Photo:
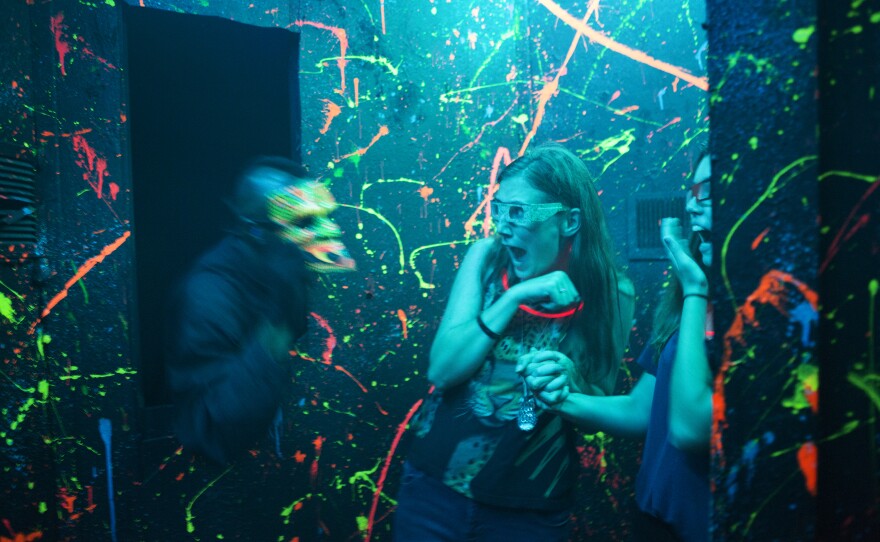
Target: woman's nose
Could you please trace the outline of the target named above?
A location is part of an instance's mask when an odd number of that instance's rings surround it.
[[[701,213],[702,209],[696,200],[695,196],[688,194],[686,201],[686,212],[692,215],[696,215]]]
[[[496,232],[503,237],[507,237],[511,235],[511,229],[509,221],[503,218],[495,219],[493,218],[494,225]]]

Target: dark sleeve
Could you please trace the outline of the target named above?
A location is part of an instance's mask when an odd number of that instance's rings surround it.
[[[653,346],[650,341],[643,349],[641,354],[637,360],[637,364],[647,373],[653,376],[656,376],[659,357],[657,354],[656,350]]]
[[[176,400],[176,429],[181,442],[192,451],[204,454],[218,462],[226,462],[265,435],[280,404],[289,380],[287,371],[275,361],[256,339],[256,332],[262,318],[246,308],[251,299],[242,295],[238,285],[219,273],[203,272],[190,278],[181,290],[178,299],[168,367],[169,383]]]

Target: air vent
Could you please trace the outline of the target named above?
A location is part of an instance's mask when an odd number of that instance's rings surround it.
[[[666,258],[660,238],[659,226],[661,218],[668,217],[676,217],[682,220],[684,231],[689,231],[689,222],[685,208],[685,198],[681,196],[672,197],[667,193],[646,193],[631,195],[630,200],[628,226],[628,256],[630,260],[662,260]]]
[[[33,163],[6,155],[0,155],[0,248],[11,246],[21,247],[23,253],[30,252],[37,240],[37,223],[35,214],[36,204],[36,169]]]

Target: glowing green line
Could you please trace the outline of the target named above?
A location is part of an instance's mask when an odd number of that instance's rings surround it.
[[[416,269],[415,262],[416,255],[421,251],[440,247],[450,247],[455,244],[461,244],[466,245],[475,242],[475,239],[466,239],[464,240],[452,241],[427,245],[417,248],[410,253],[409,260],[410,266],[419,280],[419,288],[431,289],[436,288],[434,284],[429,283],[423,279],[423,276],[420,271]]]
[[[336,57],[323,58],[316,62],[316,67],[321,68],[317,73],[323,73],[323,67],[332,61],[337,62],[340,60],[361,60],[373,64],[377,64],[386,68],[388,72],[395,76],[397,76],[399,72],[399,67],[402,62],[395,66],[387,59],[383,57],[356,55],[346,55],[344,58]]]
[[[516,32],[511,29],[504,33],[496,44],[494,49],[487,57],[479,68],[475,72],[471,80],[471,85],[478,79],[480,75],[498,52],[499,52],[502,45],[510,38],[515,36]]]
[[[776,190],[776,186],[782,176],[786,175],[789,171],[804,164],[809,161],[815,160],[819,157],[815,155],[809,155],[800,158],[787,165],[783,168],[775,175],[765,191],[739,219],[735,223],[728,233],[722,246],[721,255],[721,272],[724,284],[735,313],[737,309],[731,282],[728,275],[727,264],[727,254],[729,245],[733,237],[739,228],[760,205],[770,197],[771,197]]]
[[[819,175],[819,180],[820,182],[829,177],[836,176],[845,177],[872,183],[877,181],[880,177],[836,170],[830,170],[832,171],[827,171]]]
[[[705,132],[709,131],[708,127],[700,129],[697,129],[693,136],[689,138],[685,138],[681,145],[670,155],[666,159],[661,166],[661,170],[662,169],[666,168],[669,161],[673,158],[682,150],[690,145],[692,141],[700,136]]]
[[[512,82],[494,83],[450,91],[440,95],[439,100],[443,103],[449,103],[448,96],[473,92],[492,88],[503,87],[514,85],[521,83],[526,83],[523,81],[510,81]],[[473,103],[469,99],[466,103]]]
[[[603,108],[612,113],[618,111],[618,109],[607,104],[593,100],[575,92],[562,87],[560,87],[558,92],[564,93],[577,98],[587,103]],[[650,125],[659,127],[663,125],[663,123],[642,119],[629,113],[624,113],[619,116]]]
[[[233,466],[229,466],[221,473],[196,493],[196,494],[190,501],[185,508],[186,512],[186,524],[187,532],[191,533],[195,531],[195,527],[192,521],[195,517],[191,511],[193,506],[205,491],[211,487],[220,479],[232,470]]]
[[[383,215],[372,209],[358,205],[342,204],[339,206],[358,210],[374,216],[387,225],[396,238],[399,249],[399,255],[400,273],[403,273],[405,265],[404,260],[404,250],[402,240],[399,233],[390,221],[388,221]]]
[[[20,300],[18,301],[24,301],[25,298],[21,295],[19,294],[7,285],[2,281],[0,281],[0,286],[2,286],[5,288],[12,294]]]

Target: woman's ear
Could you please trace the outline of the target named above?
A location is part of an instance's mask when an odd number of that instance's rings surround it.
[[[582,212],[580,208],[573,208],[568,210],[565,214],[562,230],[563,237],[572,237],[580,230],[582,217]]]

